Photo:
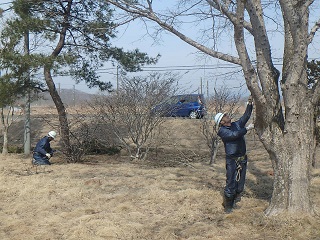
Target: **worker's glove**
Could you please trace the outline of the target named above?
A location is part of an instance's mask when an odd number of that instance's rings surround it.
[[[248,105],[252,105],[253,103],[253,99],[251,95],[250,95],[247,102]]]
[[[46,156],[49,160],[51,158],[51,154],[47,153],[46,152]]]
[[[254,128],[254,124],[252,123],[250,124],[246,127],[246,130],[248,131]]]

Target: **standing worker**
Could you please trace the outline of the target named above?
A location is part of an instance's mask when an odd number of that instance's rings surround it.
[[[241,118],[237,121],[231,123],[231,119],[226,113],[217,113],[214,120],[216,124],[219,128],[218,135],[222,140],[224,144],[226,156],[226,185],[224,189],[224,194],[223,203],[224,209],[226,213],[230,213],[235,204],[241,200],[241,194],[244,189],[247,165],[246,145],[244,135],[250,130],[254,128],[254,124],[249,124],[246,128],[245,126],[249,119],[251,115],[253,108],[252,97],[250,96],[248,100],[247,106],[245,112]]]
[[[46,136],[39,140],[39,141],[36,145],[33,155],[33,159],[32,163],[35,165],[51,165],[50,161],[49,160],[53,155],[54,150],[51,148],[50,143],[56,136],[57,135],[55,131],[50,131],[47,136]]]

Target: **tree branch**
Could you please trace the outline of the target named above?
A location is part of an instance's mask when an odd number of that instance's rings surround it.
[[[245,10],[244,4],[240,1],[237,6],[237,16],[238,16],[235,24],[234,25],[234,35],[235,43],[240,59],[241,59],[242,67],[248,88],[249,88],[250,92],[252,92],[256,98],[260,98],[262,97],[258,82],[257,75],[256,71],[253,65],[247,50],[244,38],[244,28],[243,24],[244,18],[244,8]]]
[[[163,28],[168,31],[172,33],[190,45],[207,54],[212,57],[220,59],[227,62],[233,63],[239,65],[241,65],[240,59],[231,55],[216,51],[205,46],[199,43],[188,37],[181,32],[179,31],[171,25],[160,19],[155,12],[151,11],[150,12],[150,8],[144,8],[146,9],[139,8],[135,5],[128,4],[126,1],[118,0],[107,0],[107,2],[131,14],[137,15],[148,19],[156,23]]]
[[[308,40],[309,40],[309,44],[312,42],[316,32],[317,32],[320,27],[320,19],[319,19],[312,28],[309,35]]]
[[[228,18],[233,24],[237,24],[237,19],[236,15],[232,12],[228,10],[229,4],[230,6],[230,1],[227,1],[226,6],[222,5],[220,1],[216,0],[206,0],[210,6],[214,8],[220,12]],[[251,23],[247,22],[248,21],[243,21],[243,27],[252,34],[252,28]]]
[[[258,73],[262,89],[266,94],[266,95],[270,96],[277,101],[279,97],[278,90],[278,82],[274,80],[279,78],[279,72],[274,66],[272,61],[270,44],[267,33],[263,17],[263,10],[262,10],[260,1],[252,0],[247,0],[245,7],[250,17],[253,27],[253,33],[255,45],[257,65]],[[268,98],[269,101],[272,98]]]

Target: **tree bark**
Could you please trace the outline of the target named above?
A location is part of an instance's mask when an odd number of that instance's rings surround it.
[[[215,163],[216,157],[218,152],[219,146],[220,141],[217,139],[212,139],[212,145],[210,149],[210,158],[209,165],[211,165]]]
[[[8,112],[5,117],[4,109],[2,107],[1,110],[1,122],[3,126],[3,143],[2,154],[4,155],[8,154],[8,136],[9,128],[13,121],[13,108],[11,107],[10,106]]]
[[[271,123],[269,127],[273,131],[265,130],[260,136],[260,137],[271,159],[274,170],[274,185],[273,192],[270,204],[266,211],[266,215],[276,215],[283,212],[296,213],[313,213],[312,205],[310,199],[310,168],[312,160],[312,155],[313,149],[311,149],[313,142],[313,138],[312,129],[313,125],[312,106],[310,105],[302,108],[299,114],[299,117],[292,115],[287,117],[285,132],[279,128],[277,123]],[[304,129],[304,131],[299,131],[299,129]]]
[[[3,145],[2,154],[4,155],[8,154],[8,129],[10,129],[6,126],[5,125],[3,132]]]
[[[71,159],[72,155],[72,153],[70,143],[70,133],[69,126],[67,118],[66,110],[58,92],[56,89],[55,85],[50,72],[50,68],[48,67],[44,67],[44,72],[46,83],[49,89],[50,94],[56,107],[58,113],[60,126],[61,142],[62,140],[64,150],[63,151],[67,157],[67,162]]]

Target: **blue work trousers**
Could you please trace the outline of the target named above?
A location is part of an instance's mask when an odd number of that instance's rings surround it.
[[[46,156],[41,155],[41,154],[36,153],[34,154],[33,155],[33,163],[37,165],[51,165],[51,164]]]
[[[224,191],[225,196],[229,198],[233,197],[237,194],[240,194],[244,189],[246,175],[247,165],[247,158],[246,156],[244,160],[239,161],[240,167],[241,165],[241,169],[238,173],[237,167],[237,163],[235,159],[234,158],[226,157],[226,185]],[[236,175],[240,174],[240,176]]]

